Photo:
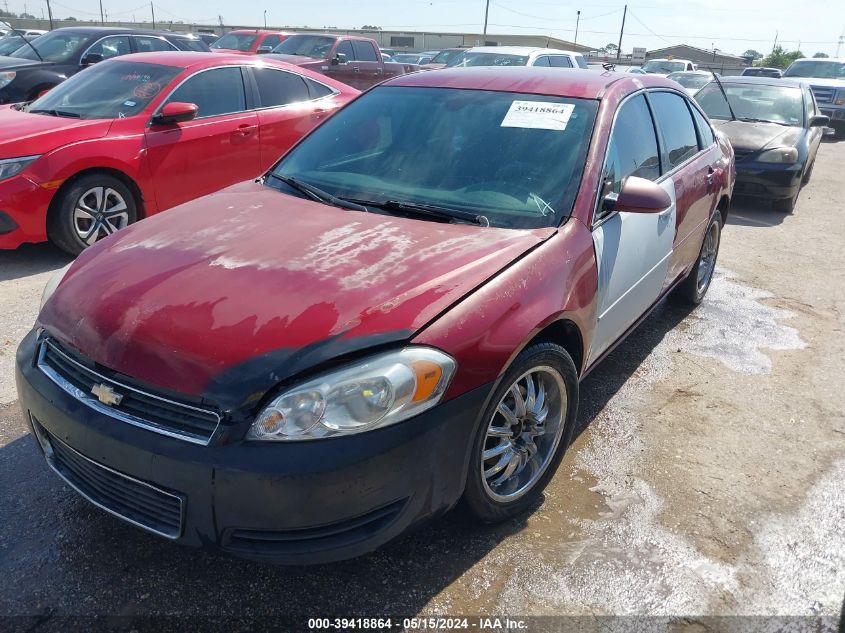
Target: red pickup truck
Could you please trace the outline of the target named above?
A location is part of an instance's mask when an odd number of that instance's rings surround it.
[[[269,56],[324,74],[360,90],[364,90],[392,77],[419,70],[417,65],[383,61],[380,50],[375,40],[363,37],[326,34],[295,34],[289,36],[275,48]]]

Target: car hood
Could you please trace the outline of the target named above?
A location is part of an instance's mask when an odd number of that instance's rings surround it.
[[[262,55],[262,58],[270,58],[295,65],[301,65],[319,63],[328,63],[323,59],[316,58],[300,55],[278,54],[271,53],[269,54]]]
[[[406,341],[443,311],[552,234],[557,229],[511,230],[422,221],[340,209],[292,197],[255,183],[242,183],[140,222],[83,252],[38,316],[47,331],[101,365],[148,383],[183,393],[209,398],[225,409],[241,408],[286,378],[357,350]]]
[[[44,154],[62,146],[89,139],[102,137],[107,133],[112,123],[111,119],[98,119],[84,120],[23,112],[5,106],[0,108],[0,159],[29,155]]]
[[[711,120],[715,127],[727,136],[735,150],[747,151],[758,151],[764,149],[778,147],[788,147],[796,145],[805,131],[800,127],[789,127],[771,123],[761,123],[738,121]]]
[[[0,56],[0,70],[4,71],[17,69],[35,65],[44,65],[45,62],[38,61],[6,56]]]
[[[801,78],[796,77],[793,79],[799,80],[804,82],[812,87],[837,88],[845,88],[845,80],[825,78],[811,78],[813,77]]]

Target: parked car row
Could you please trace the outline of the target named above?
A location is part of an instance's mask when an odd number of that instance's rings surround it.
[[[263,174],[130,225],[94,243],[47,285],[36,324],[17,350],[17,389],[27,421],[49,466],[85,498],[123,520],[166,539],[250,558],[297,564],[338,560],[369,552],[460,501],[482,522],[507,521],[537,504],[574,436],[580,382],[665,297],[698,305],[711,283],[735,179],[732,147],[684,90],[662,77],[546,67],[468,67],[402,74],[355,97],[325,77],[265,56],[159,53],[108,60],[80,73],[30,105],[4,113],[17,125],[107,143],[129,143],[125,160],[138,164],[140,146],[148,150],[147,167],[168,183],[149,182],[140,206],[129,204],[134,187],[121,180],[46,180],[55,162],[34,156],[10,167],[10,179],[45,196],[74,191],[59,207],[70,212],[62,239],[85,241],[99,221],[116,227],[194,180],[222,184],[238,161],[261,161]],[[304,108],[302,140],[264,153],[262,118]],[[271,100],[297,80],[301,94],[332,88],[314,103],[279,106]],[[314,128],[311,119],[322,99],[349,102]],[[331,61],[338,54],[336,39],[313,53]],[[201,127],[220,128],[220,137],[206,145]]]

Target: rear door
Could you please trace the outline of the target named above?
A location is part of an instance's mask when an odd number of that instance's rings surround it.
[[[199,108],[197,118],[191,121],[175,124],[150,126],[146,133],[148,167],[153,179],[159,210],[166,209],[241,181],[257,177],[260,173],[258,117],[248,104],[241,67],[229,66],[199,71],[180,84],[164,102],[186,102],[196,104]]]
[[[260,148],[260,169],[262,173],[268,169],[296,142],[316,125],[334,106],[331,100],[332,90],[322,84],[306,79],[295,73],[267,66],[255,66],[250,69],[255,82],[257,92]],[[309,90],[309,83],[315,84],[314,88]]]
[[[650,108],[642,92],[623,102],[618,111],[612,130],[603,172],[604,185],[600,194],[593,222],[593,238],[598,268],[597,323],[587,362],[592,363],[635,323],[660,296],[668,269],[675,231],[675,194],[671,178],[660,181],[661,171],[657,137]],[[601,200],[609,193],[619,193],[624,180],[628,175],[659,181],[673,203],[661,214],[644,214],[602,210]]]
[[[352,44],[355,55],[355,65],[352,72],[357,75],[356,79],[357,85],[353,84],[355,88],[364,89],[370,87],[383,80],[383,62],[380,53],[373,42],[361,40],[352,40]]]
[[[689,103],[687,98],[672,92],[657,91],[647,93],[656,120],[661,149],[664,177],[671,180],[675,191],[677,209],[673,253],[665,282],[667,286],[675,281],[697,258],[706,226],[711,214],[717,203],[718,183],[721,179],[717,177],[716,164],[719,152],[709,125],[701,131],[702,137],[707,134],[703,142],[699,142],[699,133],[693,118],[693,111],[700,116],[697,109]]]

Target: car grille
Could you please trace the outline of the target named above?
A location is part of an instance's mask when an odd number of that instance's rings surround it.
[[[128,385],[106,376],[90,367],[93,363],[62,346],[52,339],[43,340],[39,353],[38,364],[40,370],[67,392],[97,411],[138,427],[194,443],[207,445],[221,421],[221,415],[215,411],[178,402]],[[106,404],[92,394],[94,388],[113,392],[119,402]]]
[[[811,86],[812,91],[818,104],[830,103],[833,101],[835,90],[835,88],[821,87]]]
[[[184,502],[182,497],[123,474],[88,458],[66,444],[49,435],[33,417],[33,425],[40,437],[50,466],[70,485],[92,503],[112,514],[133,524],[165,537],[175,539],[181,535],[184,512],[183,508]]]
[[[734,148],[735,160],[738,162],[744,160],[750,156],[753,152],[753,150],[747,149],[740,149]]]

